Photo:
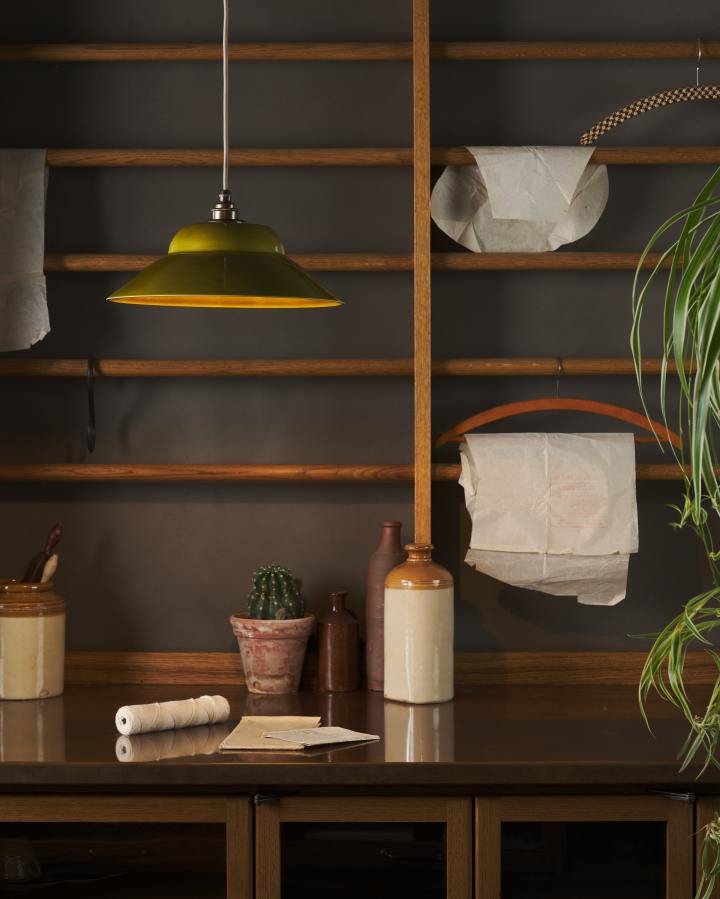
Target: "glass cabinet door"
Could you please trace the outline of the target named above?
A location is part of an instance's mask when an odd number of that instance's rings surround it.
[[[690,802],[661,796],[641,797],[606,797],[554,797],[478,799],[476,809],[477,866],[476,881],[478,899],[657,899],[690,899],[692,892],[692,807]]]
[[[259,805],[256,810],[256,882],[258,899],[320,899],[340,896],[344,899],[471,899],[471,822],[470,801],[465,799],[365,798],[333,797],[329,798],[283,798]]]
[[[252,877],[252,853],[251,806],[248,799],[64,796],[53,797],[4,796],[0,805],[0,896],[31,892],[52,899],[128,899],[251,899]]]

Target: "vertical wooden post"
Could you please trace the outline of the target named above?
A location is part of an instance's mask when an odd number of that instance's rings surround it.
[[[429,0],[413,0],[413,163],[414,185],[414,451],[415,473],[414,514],[414,535],[416,543],[431,543],[431,268],[430,245],[430,69]]]
[[[227,879],[227,899],[253,899],[253,810],[248,798],[247,797],[227,799],[226,824],[226,857]]]

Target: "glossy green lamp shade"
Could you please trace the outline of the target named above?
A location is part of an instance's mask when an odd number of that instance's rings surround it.
[[[182,228],[172,240],[167,255],[140,272],[127,283],[108,297],[111,302],[144,305],[228,308],[301,308],[342,306],[340,300],[321,286],[300,267],[285,255],[283,246],[275,231],[265,226],[239,221],[207,221]]]

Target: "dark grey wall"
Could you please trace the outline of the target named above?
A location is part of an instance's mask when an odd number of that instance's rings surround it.
[[[250,572],[261,563],[286,562],[302,577],[313,608],[329,589],[347,588],[361,616],[366,562],[383,518],[400,517],[410,537],[411,491],[406,485],[119,485],[2,486],[0,572],[16,576],[54,518],[66,522],[59,584],[69,603],[69,646],[76,649],[216,650],[232,648],[226,616],[243,606]],[[411,459],[411,384],[394,380],[211,380],[101,381],[98,385],[98,462],[405,462]],[[312,312],[228,312],[116,307],[102,301],[124,278],[122,274],[55,274],[48,277],[53,332],[30,355],[125,357],[405,356],[411,352],[412,285],[409,274],[322,274],[322,281],[347,301],[341,310]],[[657,628],[703,583],[702,561],[692,538],[667,527],[677,485],[639,484],[641,553],[632,560],[628,599],[615,609],[595,609],[498,585],[462,565],[469,527],[459,488],[447,484],[435,491],[434,527],[438,558],[458,576],[458,649],[638,648],[628,635]],[[4,65],[0,146],[218,146],[219,66],[211,63]],[[437,144],[569,143],[604,114],[640,95],[695,80],[694,62],[441,63],[433,68],[433,142]],[[630,273],[437,273],[433,279],[435,355],[627,355]],[[235,146],[408,146],[411,139],[410,66],[390,63],[235,63],[232,67],[232,139]],[[235,169],[232,182],[244,216],[276,227],[290,251],[409,251],[411,247],[412,173],[403,169]],[[47,252],[162,252],[176,228],[205,216],[219,183],[211,169],[52,170],[48,198]],[[436,39],[709,39],[717,37],[715,0],[587,4],[525,0],[488,3],[434,0],[433,35]],[[204,0],[28,0],[0,5],[0,41],[216,41],[222,4]],[[234,40],[399,40],[410,38],[409,1],[234,0],[232,31]],[[83,461],[84,388],[80,382],[2,381],[1,461]],[[664,215],[685,204],[709,173],[705,167],[613,167],[609,206],[599,225],[576,249],[637,250]],[[494,403],[553,392],[554,379],[438,380],[434,390],[434,432]],[[606,144],[717,144],[718,111],[711,103],[651,113],[607,137]],[[638,405],[631,379],[581,379],[561,384],[562,393]],[[531,423],[539,429],[598,429],[598,421],[549,418]],[[706,63],[702,80],[718,80],[718,63]],[[445,238],[434,233],[436,249],[451,248]]]

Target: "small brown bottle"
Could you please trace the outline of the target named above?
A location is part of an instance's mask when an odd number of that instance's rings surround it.
[[[347,591],[338,591],[330,594],[330,608],[318,617],[319,664],[318,671],[318,686],[320,690],[328,692],[343,692],[355,690],[359,687],[358,646],[358,623],[356,618],[346,607]]]

